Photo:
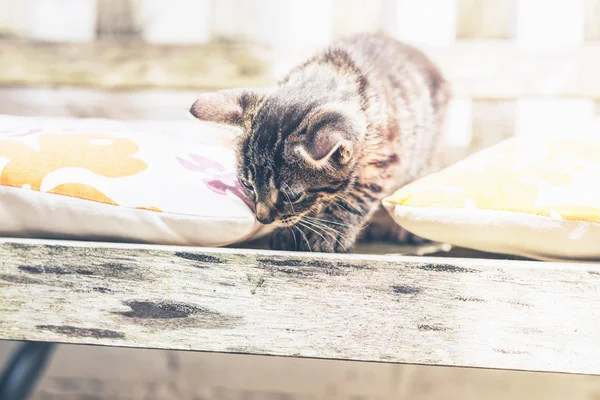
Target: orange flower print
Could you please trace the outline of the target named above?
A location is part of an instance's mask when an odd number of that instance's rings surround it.
[[[143,161],[134,157],[138,150],[138,146],[131,140],[99,134],[44,134],[39,137],[39,151],[21,142],[14,140],[0,140],[0,156],[10,160],[4,167],[0,174],[0,185],[30,189],[40,191],[42,183],[46,176],[54,171],[64,168],[82,168],[102,176],[110,178],[117,178],[131,176],[139,173],[147,169],[147,164]],[[117,204],[98,190],[86,184],[73,182],[60,185],[47,191],[49,192],[109,204]]]

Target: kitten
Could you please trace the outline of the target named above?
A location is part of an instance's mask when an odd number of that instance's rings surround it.
[[[442,125],[450,95],[448,85],[439,70],[419,50],[379,34],[359,34],[339,41],[294,69],[274,88],[261,90],[241,89],[202,94],[189,110],[197,119],[240,127],[242,132],[237,145],[237,167],[239,180],[253,200],[258,221],[280,227],[271,237],[272,249],[331,252],[346,252],[353,246],[359,234],[381,238],[390,235],[391,218],[380,206],[380,201],[398,188],[434,170]],[[374,224],[368,223],[375,216]]]

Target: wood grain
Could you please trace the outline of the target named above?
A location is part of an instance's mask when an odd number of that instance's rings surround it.
[[[122,44],[104,42],[89,44],[43,44],[0,39],[0,85],[55,85],[92,86],[98,88],[169,88],[210,89],[246,86],[261,86],[272,84],[292,60],[300,60],[315,50],[305,48],[301,50],[289,49],[285,52],[272,52],[267,49],[238,42],[218,41],[196,46],[152,46],[137,42]],[[553,47],[527,50],[505,41],[472,41],[458,42],[449,46],[424,46],[423,50],[438,63],[451,82],[456,95],[485,100],[499,100],[530,96],[581,97],[600,100],[600,44],[569,47]]]
[[[200,249],[108,244],[30,241],[5,239],[0,242],[0,335],[1,339],[55,341],[60,342],[336,359],[600,374],[600,321],[593,312],[600,306],[600,270],[597,265],[560,264],[496,260],[307,254],[230,249]]]

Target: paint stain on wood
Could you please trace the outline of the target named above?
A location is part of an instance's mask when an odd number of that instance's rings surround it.
[[[295,259],[287,259],[283,260],[271,259],[266,259],[262,258],[256,260],[259,264],[282,267],[297,267],[302,265],[303,264],[301,260]]]
[[[32,246],[27,244],[14,242],[11,242],[2,244],[16,250],[29,250],[33,247]]]
[[[44,274],[65,275],[77,275],[92,276],[102,278],[116,278],[130,280],[148,280],[148,274],[145,274],[140,270],[122,263],[112,262],[104,262],[97,264],[90,263],[90,265],[84,267],[71,265],[59,266],[21,265],[17,267],[19,270],[29,274],[38,275]]]
[[[418,325],[418,330],[421,331],[446,331],[449,329],[447,328],[442,326],[436,325],[420,324],[422,325]]]
[[[516,306],[528,308],[531,307],[531,304],[519,301],[507,301],[508,304],[514,305]]]
[[[460,296],[455,298],[455,299],[463,302],[474,302],[483,303],[488,301],[486,300],[481,298],[473,297],[465,297]]]
[[[62,252],[69,251],[69,252],[73,250],[73,248],[68,246],[60,245],[44,245],[43,248],[54,252]]]
[[[526,327],[520,330],[522,331],[522,332],[529,335],[530,334],[540,334],[544,332],[540,329],[533,327]]]
[[[1,274],[0,276],[0,280],[7,282],[18,284],[47,285],[47,283],[41,280],[21,275],[17,275]]]
[[[180,302],[164,301],[157,302],[151,301],[127,301],[122,304],[130,307],[130,311],[118,312],[114,312],[138,323],[166,329],[175,329],[185,326],[193,326],[199,328],[211,329],[216,328],[230,328],[236,326],[241,317],[223,314],[207,308]]]
[[[213,256],[204,254],[200,254],[188,252],[175,252],[174,255],[180,258],[191,261],[196,261],[200,263],[213,264],[218,264],[225,263],[226,260]],[[205,266],[201,266],[197,265],[198,267],[203,268],[208,268]]]
[[[78,268],[59,267],[49,266],[42,267],[38,266],[22,265],[17,268],[24,272],[31,274],[47,274],[66,275],[70,274],[91,275],[95,274],[91,271],[86,269]]]
[[[121,312],[117,313],[127,317],[145,319],[161,319],[186,318],[193,314],[219,315],[216,312],[203,308],[183,303],[171,302],[132,301],[123,303],[131,308],[131,311]]]
[[[401,294],[405,294],[409,295],[418,294],[422,292],[422,289],[417,287],[408,286],[402,285],[393,285],[391,287],[394,292],[394,293]]]
[[[83,338],[110,339],[123,339],[126,337],[123,333],[112,330],[76,327],[67,325],[37,325],[36,328],[40,330],[44,330],[76,338],[78,337]]]
[[[262,277],[260,277],[256,284],[256,286],[252,289],[251,290],[251,294],[254,295],[256,294],[257,289],[263,287],[265,282],[265,279]]]
[[[475,273],[479,272],[478,270],[454,265],[450,264],[441,264],[425,263],[423,264],[418,264],[414,265],[414,267],[422,270],[438,272],[453,273]]]
[[[22,265],[18,267],[18,269],[24,272],[31,274],[41,274],[45,273],[62,274],[67,274],[72,272],[66,272],[63,268],[55,267],[42,267],[26,265]]]
[[[114,292],[110,289],[105,287],[94,287],[93,290],[100,293],[112,293]]]
[[[272,272],[276,272],[303,277],[309,277],[318,274],[323,274],[331,276],[342,276],[347,275],[353,269],[374,269],[368,265],[348,263],[335,260],[328,261],[322,260],[282,259],[270,259],[260,258],[256,260],[259,268],[268,270]]]
[[[520,351],[504,349],[498,349],[496,348],[492,350],[498,353],[509,355],[529,355],[532,353],[525,351]]]

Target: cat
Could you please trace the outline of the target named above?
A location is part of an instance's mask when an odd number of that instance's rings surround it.
[[[270,238],[271,249],[328,252],[348,252],[359,236],[379,239],[405,235],[380,205],[382,199],[400,187],[438,168],[438,158],[443,121],[451,95],[449,85],[436,65],[417,49],[382,34],[359,34],[338,41],[290,71],[275,87],[263,89],[233,89],[201,94],[189,110],[198,120],[241,127],[237,143],[237,169],[238,179],[254,203],[257,220],[263,224],[275,224],[278,229]]]

